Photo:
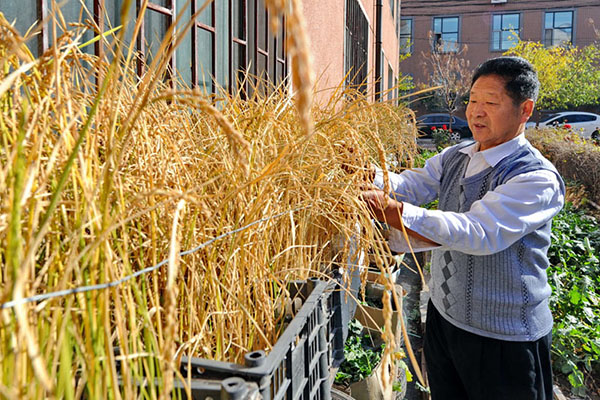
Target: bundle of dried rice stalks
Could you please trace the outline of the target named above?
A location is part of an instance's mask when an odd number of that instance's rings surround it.
[[[408,158],[414,151],[414,134],[408,110],[361,100],[348,101],[342,93],[326,109],[312,110],[314,133],[307,139],[305,117],[297,115],[285,88],[274,88],[269,95],[259,95],[244,101],[224,93],[213,102],[196,90],[174,90],[157,79],[138,81],[130,65],[117,56],[111,65],[78,51],[77,32],[67,34],[39,59],[31,58],[18,35],[2,20],[0,24],[0,192],[2,201],[0,205],[0,298],[2,303],[28,296],[115,281],[167,259],[169,265],[107,289],[54,298],[0,310],[0,394],[7,397],[80,397],[84,390],[89,398],[117,396],[133,397],[140,379],[173,371],[174,358],[183,354],[236,362],[251,350],[272,348],[282,330],[282,309],[290,280],[322,275],[333,263],[347,260],[347,254],[337,252],[332,244],[339,236],[366,249],[374,235],[369,216],[357,196],[364,178],[363,166],[392,154],[398,159]],[[176,254],[256,221],[261,221],[183,257]],[[118,387],[114,348],[119,347],[123,381]],[[340,166],[351,163],[357,172],[349,175]],[[101,85],[95,85],[95,76],[102,76]],[[83,68],[83,58],[94,68]],[[169,393],[169,379],[162,394]],[[357,236],[356,225],[364,227]]]

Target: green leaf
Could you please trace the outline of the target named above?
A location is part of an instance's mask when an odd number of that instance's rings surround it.
[[[577,304],[580,302],[581,298],[581,293],[576,289],[578,288],[574,288],[569,292],[570,302],[573,304]]]
[[[584,377],[582,372],[578,370],[574,371],[568,375],[568,379],[571,385],[575,388],[583,386],[584,381]]]

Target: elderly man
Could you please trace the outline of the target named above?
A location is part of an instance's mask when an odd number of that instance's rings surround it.
[[[551,292],[546,275],[552,220],[564,204],[564,183],[554,167],[524,137],[524,127],[534,108],[540,84],[533,66],[522,58],[500,57],[486,61],[477,68],[472,79],[466,116],[475,141],[456,144],[430,159],[424,167],[390,176],[391,198],[386,201],[380,189],[365,191],[362,197],[375,217],[399,230],[404,226],[420,249],[433,249],[430,286],[431,298],[428,307],[424,349],[432,399],[552,399],[552,376],[550,359],[552,319],[548,301]],[[439,199],[438,210],[428,210],[417,206]],[[374,183],[379,188],[383,187],[382,173],[378,170]]]

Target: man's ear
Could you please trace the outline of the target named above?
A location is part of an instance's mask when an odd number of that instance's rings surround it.
[[[533,99],[526,99],[521,105],[521,115],[522,121],[520,122],[526,122],[531,116],[533,112],[535,105]]]

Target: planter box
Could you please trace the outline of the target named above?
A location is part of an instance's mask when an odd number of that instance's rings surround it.
[[[316,279],[291,285],[304,300],[301,308],[268,354],[263,351],[256,351],[246,354],[244,366],[236,364],[196,358],[182,359],[182,365],[191,364],[192,377],[213,380],[222,380],[232,377],[236,377],[258,384],[260,394],[264,400],[285,398],[330,399],[330,385],[329,368],[333,363],[335,357],[343,357],[343,346],[344,340],[341,327],[334,322],[341,322],[342,294],[334,281],[327,283]]]
[[[370,329],[379,330],[383,328],[385,319],[382,308],[366,305],[358,306],[354,317],[364,326]],[[398,334],[400,331],[400,319],[402,316],[403,297],[405,294],[404,289],[399,285],[395,285],[396,292],[400,303],[400,310],[392,310],[392,326],[394,330],[394,333],[401,344],[402,336]],[[366,282],[365,293],[367,300],[372,300],[382,302],[383,298],[384,286],[373,282]],[[391,297],[392,307],[394,307],[393,297],[392,299]]]
[[[381,376],[383,366],[380,362],[370,376],[360,381],[352,383],[349,387],[350,395],[356,400],[399,400],[404,398],[406,391],[406,374],[404,369],[398,365],[392,364],[391,368],[395,369],[396,382],[400,382],[403,390],[399,392],[395,392],[390,389],[386,392],[383,392],[382,380]],[[379,330],[373,330],[366,327],[363,332],[370,334],[374,341],[374,346],[380,346],[383,342],[381,335]],[[393,371],[388,371],[387,375],[391,375]]]
[[[213,399],[228,400],[247,399],[280,400],[284,399],[331,400],[331,385],[330,370],[338,366],[344,360],[344,346],[348,333],[348,324],[353,317],[357,306],[355,301],[360,285],[360,271],[365,261],[365,255],[357,249],[356,243],[352,239],[350,255],[339,265],[334,265],[332,270],[326,271],[331,278],[326,281],[315,279],[291,282],[289,288],[291,298],[302,299],[302,305],[268,354],[261,350],[246,353],[244,365],[185,356],[181,357],[180,371],[182,378],[190,383],[192,399]],[[174,384],[174,396],[185,397],[183,382],[176,376]],[[159,386],[160,382],[145,381],[139,384]],[[120,363],[116,367],[120,378]]]

